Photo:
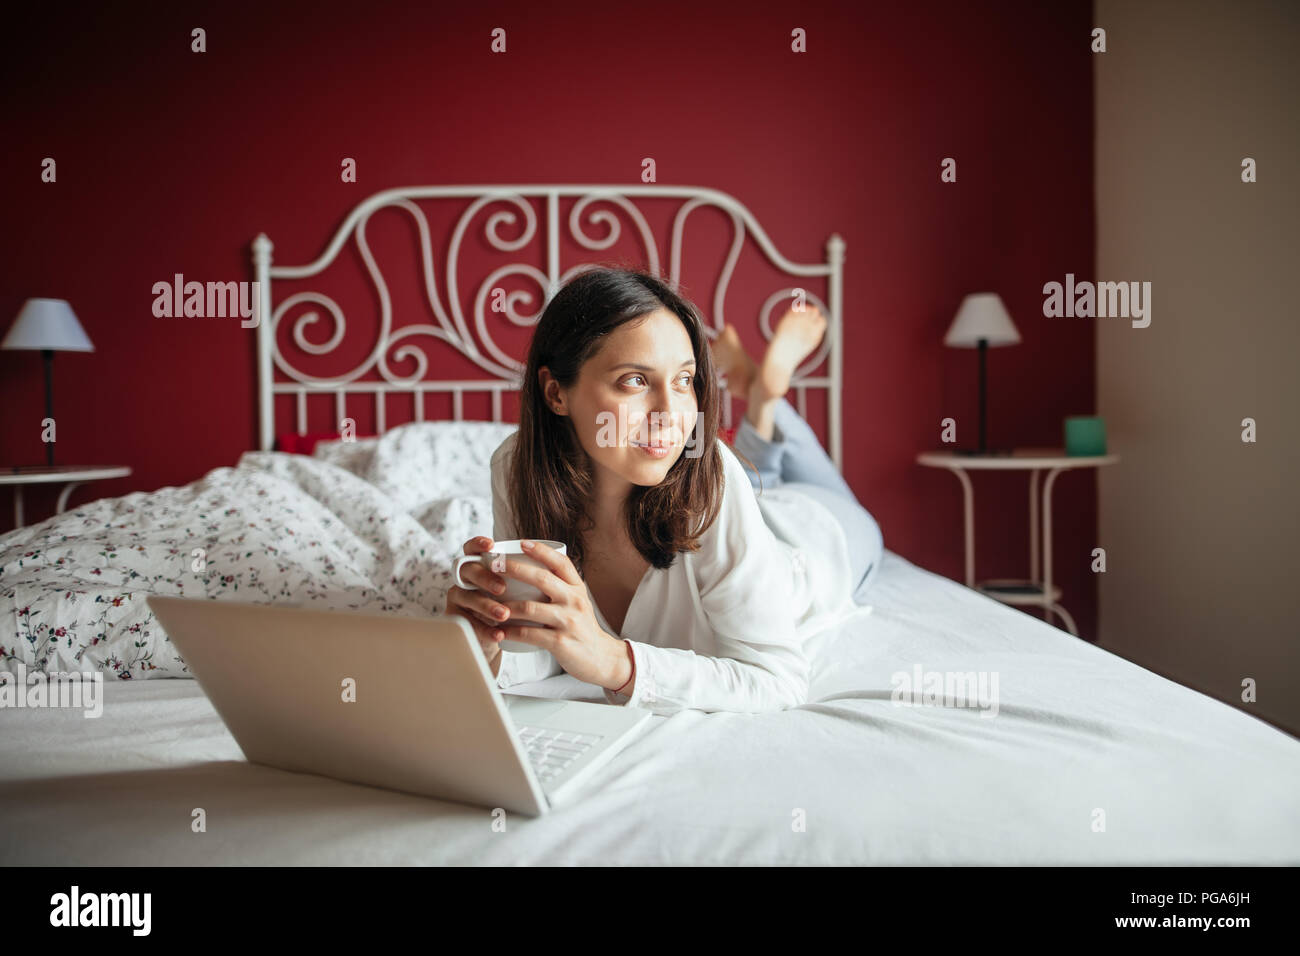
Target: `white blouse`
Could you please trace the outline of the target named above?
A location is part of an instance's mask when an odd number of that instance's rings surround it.
[[[606,632],[629,641],[635,661],[635,679],[631,696],[604,690],[608,703],[645,708],[664,716],[689,708],[710,711],[765,712],[797,706],[805,702],[811,673],[803,642],[854,611],[847,544],[840,524],[823,505],[792,488],[770,488],[757,495],[735,453],[719,439],[724,469],[723,501],[718,517],[701,538],[699,552],[679,552],[669,569],[649,568],[630,602],[620,635],[614,632],[592,598],[599,624]],[[518,538],[505,488],[516,435],[509,436],[493,454],[491,464],[495,540]],[[563,673],[558,661],[548,652],[521,653],[503,650],[497,682],[501,689]]]

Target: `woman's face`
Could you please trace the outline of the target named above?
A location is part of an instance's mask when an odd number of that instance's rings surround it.
[[[570,416],[580,443],[595,463],[597,490],[626,490],[625,482],[645,486],[659,485],[685,449],[696,424],[698,406],[694,385],[696,362],[689,335],[681,320],[667,309],[661,309],[621,326],[608,335],[603,346],[582,366],[572,386],[566,390],[550,379],[549,370],[543,370],[543,389],[552,407]]]

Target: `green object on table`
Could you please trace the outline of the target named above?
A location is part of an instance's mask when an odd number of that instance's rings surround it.
[[[1106,454],[1106,441],[1104,420],[1099,417],[1067,417],[1065,421],[1065,446],[1067,456],[1098,456]]]

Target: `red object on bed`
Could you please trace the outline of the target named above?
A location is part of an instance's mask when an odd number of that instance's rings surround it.
[[[323,432],[300,435],[293,433],[284,433],[276,436],[275,450],[285,452],[298,454],[311,455],[318,442],[338,440],[342,437],[341,433],[333,432]],[[357,438],[374,437],[366,435],[358,435]]]

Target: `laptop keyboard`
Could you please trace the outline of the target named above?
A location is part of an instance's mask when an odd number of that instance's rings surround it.
[[[519,733],[530,762],[541,781],[546,782],[563,772],[575,761],[601,740],[603,736],[527,726],[521,726]]]

